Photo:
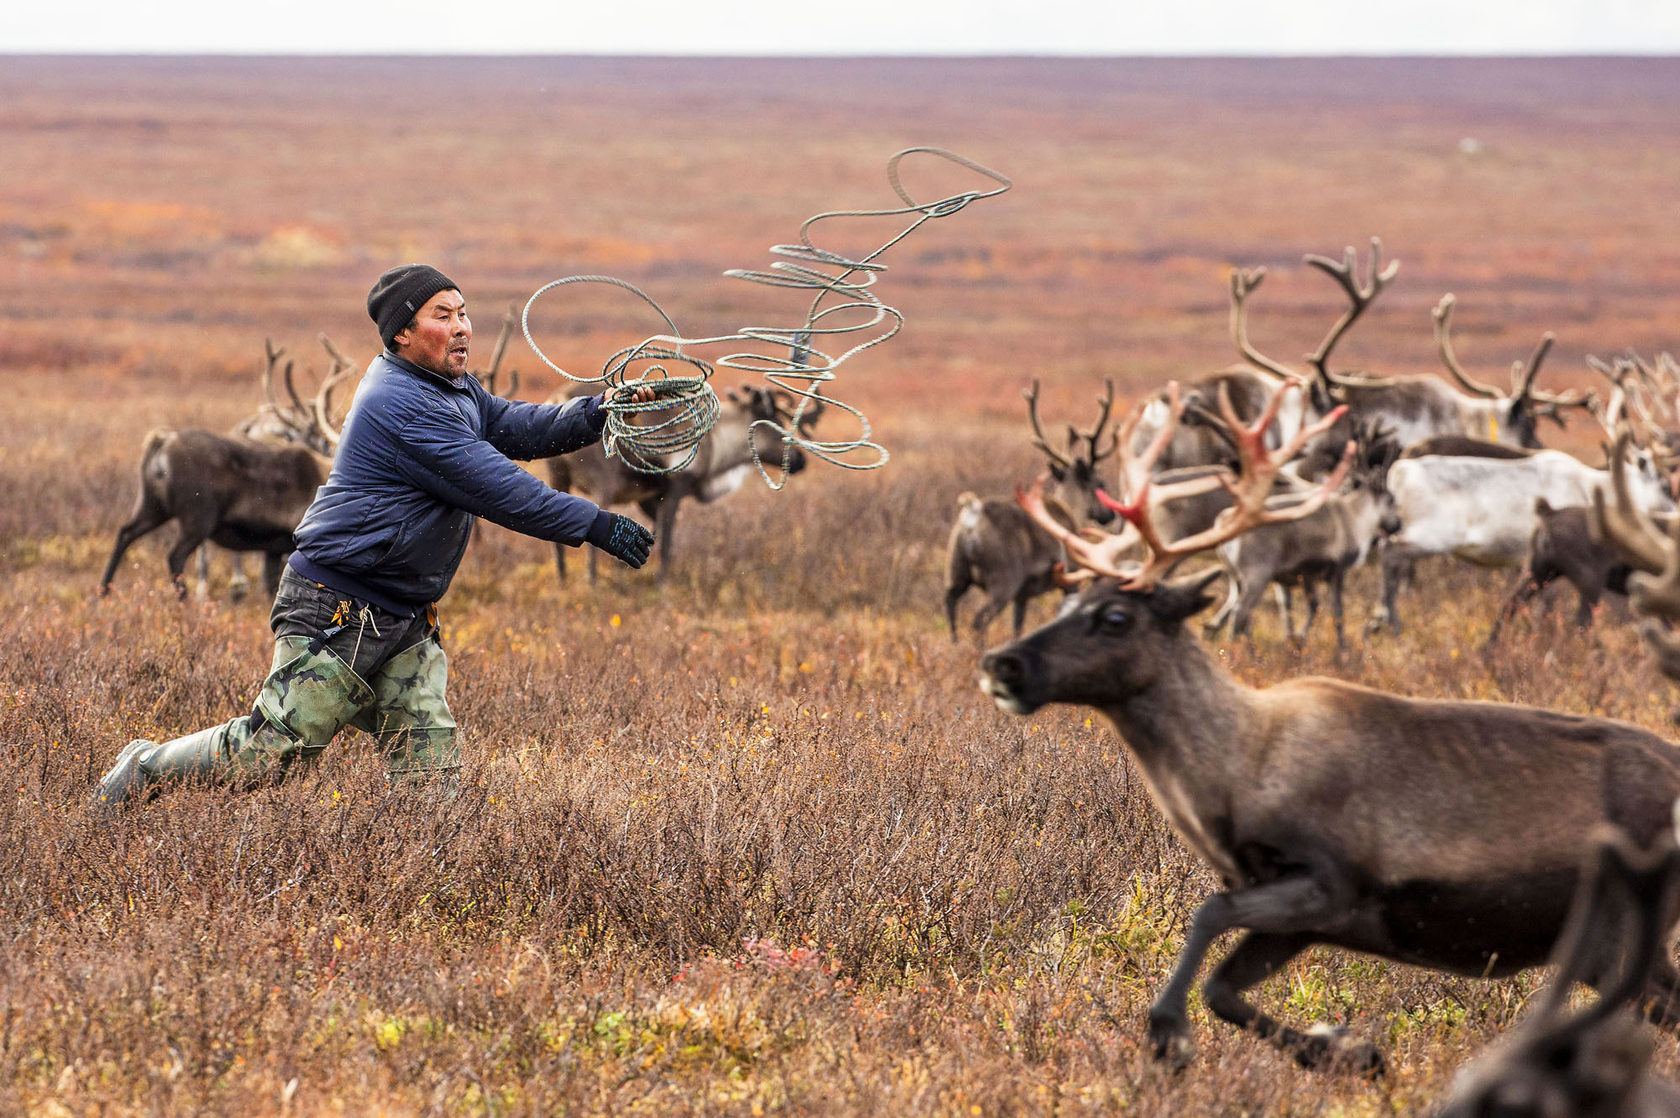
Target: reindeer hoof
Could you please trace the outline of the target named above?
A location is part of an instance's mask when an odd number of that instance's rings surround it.
[[[1151,1021],[1150,1026],[1151,1052],[1153,1058],[1175,1073],[1185,1070],[1190,1065],[1196,1048],[1180,1024]]]
[[[1371,1079],[1379,1078],[1387,1074],[1386,1060],[1380,1049],[1368,1042],[1353,1039],[1344,1027],[1318,1026],[1309,1031],[1304,1044],[1295,1054],[1298,1063],[1310,1069],[1324,1070]]]

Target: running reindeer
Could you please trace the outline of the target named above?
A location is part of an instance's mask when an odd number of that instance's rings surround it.
[[[1457,1075],[1451,1096],[1437,1118],[1671,1118],[1680,1113],[1680,1087],[1646,1075],[1653,1046],[1634,1016],[1626,1011],[1646,987],[1652,971],[1666,955],[1666,933],[1680,888],[1680,858],[1672,828],[1661,833],[1650,850],[1638,848],[1621,832],[1608,826],[1599,834],[1577,892],[1574,907],[1553,955],[1558,970],[1533,1011],[1507,1036]],[[1602,975],[1600,999],[1585,1008],[1569,1011],[1566,1000],[1573,984],[1596,975]]]
[[[970,588],[978,587],[988,598],[970,620],[977,638],[983,641],[986,629],[1007,604],[1013,606],[1013,632],[1018,636],[1023,629],[1026,608],[1031,599],[1057,588],[1055,575],[1063,558],[1059,542],[1042,532],[1013,501],[980,498],[966,491],[957,497],[958,515],[949,538],[945,611],[952,640],[957,640],[957,604]],[[1106,382],[1095,425],[1087,433],[1068,427],[1066,453],[1056,450],[1042,428],[1038,412],[1039,381],[1035,378],[1024,393],[1036,448],[1046,456],[1052,487],[1047,499],[1066,514],[1071,527],[1110,523],[1115,515],[1096,497],[1100,484],[1098,466],[1117,449],[1114,435],[1105,436],[1114,400],[1112,381]]]
[[[1041,481],[1021,498],[1043,529],[1060,538],[1089,581],[1055,621],[982,657],[982,686],[1005,711],[1026,716],[1053,702],[1092,706],[1112,723],[1140,767],[1158,807],[1184,842],[1220,875],[1224,888],[1197,908],[1177,967],[1149,1011],[1149,1034],[1155,1056],[1182,1063],[1192,1055],[1186,1001],[1207,953],[1221,933],[1246,932],[1202,985],[1204,1003],[1218,1018],[1254,1032],[1309,1067],[1341,1066],[1376,1073],[1384,1064],[1377,1048],[1330,1031],[1302,1031],[1255,1008],[1244,995],[1312,944],[1322,943],[1468,976],[1502,976],[1545,961],[1565,919],[1586,846],[1598,825],[1612,823],[1646,846],[1668,825],[1680,787],[1680,752],[1657,736],[1628,724],[1507,704],[1410,699],[1328,678],[1299,678],[1256,690],[1234,679],[1184,625],[1211,602],[1205,590],[1216,574],[1166,578],[1178,560],[1261,524],[1311,511],[1334,490],[1337,474],[1290,511],[1266,508],[1271,482],[1289,456],[1340,418],[1333,412],[1272,453],[1263,445],[1275,404],[1251,427],[1226,414],[1239,439],[1242,472],[1219,482],[1233,492],[1233,508],[1199,537],[1168,541],[1151,524],[1146,496],[1150,458],[1171,435],[1168,427],[1139,460],[1121,460],[1138,496],[1124,512],[1149,544],[1145,562],[1121,568],[1108,541],[1092,541],[1062,527],[1043,508]],[[1647,982],[1648,1015],[1672,1027],[1680,976],[1663,960]],[[1583,977],[1598,986],[1610,976],[1598,970]]]

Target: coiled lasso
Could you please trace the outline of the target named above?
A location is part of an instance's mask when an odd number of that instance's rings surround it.
[[[573,381],[616,387],[627,384],[652,386],[654,399],[638,404],[625,395],[610,402],[603,442],[608,455],[617,454],[634,470],[650,473],[676,472],[690,463],[721,412],[709,380],[717,367],[759,375],[797,400],[785,418],[756,420],[748,430],[754,465],[772,490],[785,485],[793,447],[846,469],[876,469],[889,461],[886,449],[870,439],[871,427],[864,413],[823,393],[843,361],[892,337],[902,327],[903,315],[880,301],[871,289],[885,267],[879,257],[927,221],[957,213],[972,202],[1010,190],[1012,180],[973,161],[935,147],[914,147],[896,153],[887,163],[888,182],[903,205],[889,209],[830,211],[813,216],[800,227],[798,244],[772,245],[770,253],[781,258],[764,270],[731,269],[723,274],[766,285],[815,292],[800,326],[747,326],[727,335],[685,338],[667,313],[647,294],[625,280],[599,275],[568,276],[543,285],[526,301],[520,324],[527,342],[546,366]],[[553,288],[580,283],[608,284],[624,289],[647,303],[663,320],[668,330],[612,354],[597,377],[581,377],[554,365],[530,335],[531,306]],[[911,154],[940,158],[988,179],[994,186],[918,203],[901,184],[900,165]],[[817,224],[839,218],[876,218],[913,214],[905,228],[859,260],[817,246],[812,239]],[[808,439],[801,425],[827,406],[854,416],[861,430],[856,439],[828,441]],[[691,351],[738,341],[758,342],[787,348],[788,358],[756,352],[732,352],[707,363]],[[755,436],[760,427],[776,431],[783,448],[779,476],[773,479],[758,453]],[[835,357],[817,348],[817,340],[877,330]],[[688,372],[675,375],[665,363],[687,366]]]

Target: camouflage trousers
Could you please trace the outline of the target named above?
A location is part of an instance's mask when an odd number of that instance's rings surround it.
[[[277,640],[271,667],[250,714],[163,744],[132,742],[102,784],[100,801],[115,804],[151,784],[193,776],[244,788],[282,777],[297,766],[311,763],[342,728],[349,725],[373,735],[393,785],[440,782],[451,790],[461,759],[446,698],[447,660],[431,616],[403,617],[306,580],[288,568],[283,575],[270,619]]]

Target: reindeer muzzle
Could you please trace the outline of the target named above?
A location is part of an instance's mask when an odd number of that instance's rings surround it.
[[[1037,675],[1024,651],[1019,648],[1017,643],[985,653],[981,661],[980,689],[987,694],[1006,712],[1018,715],[1029,715],[1043,705],[1043,700],[1031,694],[1037,690],[1033,683]]]

